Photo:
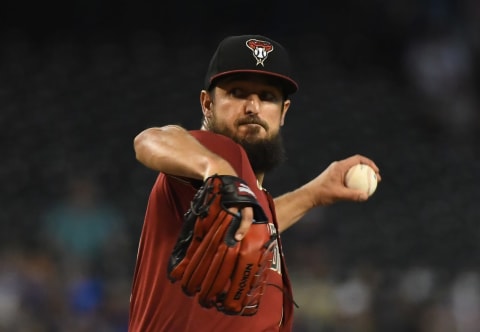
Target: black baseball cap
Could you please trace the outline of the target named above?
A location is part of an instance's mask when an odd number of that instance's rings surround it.
[[[220,42],[210,62],[205,79],[205,89],[210,89],[219,79],[231,74],[242,73],[251,73],[267,75],[277,79],[283,87],[286,94],[288,95],[292,94],[298,90],[298,85],[292,77],[292,70],[289,55],[285,48],[277,42],[271,39],[261,35],[238,35],[227,37]]]

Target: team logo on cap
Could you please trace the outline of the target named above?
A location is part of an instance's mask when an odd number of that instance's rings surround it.
[[[260,64],[264,67],[264,62],[267,58],[269,53],[273,51],[274,47],[273,46],[270,42],[254,39],[250,39],[246,41],[246,46],[251,50],[253,55],[257,62],[256,65]]]

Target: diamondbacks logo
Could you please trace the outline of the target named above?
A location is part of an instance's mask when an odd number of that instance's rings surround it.
[[[270,52],[272,52],[274,48],[272,44],[270,42],[254,39],[250,39],[246,41],[246,46],[253,51],[252,52],[252,53],[257,62],[256,61],[256,65],[260,64],[264,67],[264,62],[267,58]]]

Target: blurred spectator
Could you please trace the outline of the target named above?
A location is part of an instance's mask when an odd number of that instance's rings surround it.
[[[126,305],[119,308],[113,299],[121,299],[124,303],[128,303],[129,283],[120,281],[128,279],[131,268],[125,264],[125,258],[129,249],[125,227],[125,222],[121,211],[102,197],[100,187],[93,176],[74,174],[68,183],[67,193],[63,200],[55,203],[45,212],[41,229],[41,243],[52,256],[58,267],[62,285],[61,294],[62,307],[66,310],[60,317],[62,330],[79,332],[97,330],[108,331],[116,324],[120,325],[111,331],[124,331],[127,317]],[[108,319],[114,320],[108,323]]]
[[[59,280],[55,266],[48,256],[43,253],[29,253],[21,248],[4,250],[0,257],[0,331],[14,331],[47,332],[56,331],[56,320],[51,318],[62,314],[56,304]]]
[[[441,134],[446,134],[447,141],[451,138],[454,142],[471,143],[478,126],[479,117],[478,102],[476,91],[475,61],[471,43],[462,27],[455,25],[448,24],[440,26],[432,23],[424,33],[419,33],[420,38],[412,39],[406,51],[406,72],[412,85],[427,103],[425,110],[430,129],[439,129]]]
[[[111,252],[120,248],[126,239],[123,217],[119,209],[106,201],[101,195],[100,189],[92,176],[75,175],[68,181],[68,191],[63,200],[57,202],[46,211],[44,215],[41,233],[44,243],[58,260],[67,273],[72,271],[93,272],[103,269],[103,265],[108,258],[115,257],[116,253]]]
[[[451,295],[452,310],[455,322],[455,331],[460,332],[477,332],[480,328],[480,277],[477,271],[473,272],[468,272],[460,273],[454,281],[452,286]]]

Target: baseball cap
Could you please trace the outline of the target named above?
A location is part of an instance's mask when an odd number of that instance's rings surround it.
[[[213,85],[220,79],[228,75],[239,73],[251,73],[267,75],[278,80],[288,95],[298,91],[298,85],[292,77],[292,70],[289,55],[285,48],[277,42],[271,39],[261,35],[237,35],[227,37],[220,42],[210,61],[205,80],[205,89],[209,89]]]

